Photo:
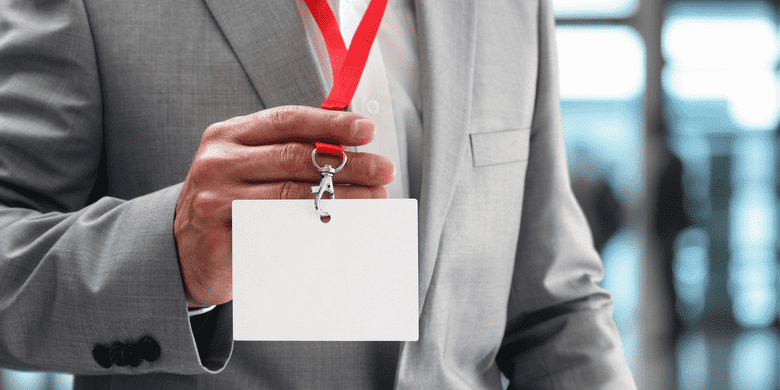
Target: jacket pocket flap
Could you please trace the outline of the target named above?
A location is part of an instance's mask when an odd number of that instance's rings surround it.
[[[513,129],[497,131],[474,133],[470,134],[470,140],[473,157],[473,163],[475,167],[482,166],[524,161],[528,160],[530,128],[524,129]]]

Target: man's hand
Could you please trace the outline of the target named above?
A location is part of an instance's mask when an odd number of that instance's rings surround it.
[[[373,139],[375,130],[373,123],[358,114],[298,106],[286,106],[267,110],[211,125],[206,129],[177,203],[174,229],[189,307],[199,307],[225,303],[232,300],[231,208],[231,202],[236,199],[300,199],[313,198],[310,187],[319,183],[321,176],[310,160],[315,141],[352,146],[364,145]],[[337,196],[341,198],[386,198],[389,192],[383,187],[394,179],[394,166],[388,158],[374,154],[345,152],[348,156],[348,163],[334,178]],[[318,164],[338,166],[341,158],[317,154]]]

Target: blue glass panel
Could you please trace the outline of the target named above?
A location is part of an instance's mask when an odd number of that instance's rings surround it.
[[[642,98],[645,88],[645,50],[641,37],[634,29],[624,26],[608,27],[559,27],[557,31],[561,84],[562,110],[569,165],[572,174],[594,179],[601,177],[606,179],[620,201],[627,205],[636,203],[643,190],[641,167],[643,155],[643,115]]]
[[[760,327],[769,326],[774,320],[777,302],[775,282],[777,271],[775,258],[776,214],[776,200],[773,176],[774,164],[774,141],[771,135],[759,133],[742,135],[734,144],[732,150],[734,158],[732,190],[733,196],[729,209],[731,260],[729,264],[728,288],[732,301],[734,316],[738,323],[746,327]]]
[[[641,99],[629,101],[565,101],[561,102],[565,138],[570,172],[574,175],[586,176],[593,179],[603,177],[610,185],[616,196],[623,204],[630,205],[636,204],[643,191],[642,171],[643,147],[643,139],[642,132],[643,124]]]
[[[730,384],[733,390],[767,390],[775,388],[775,376],[777,361],[778,338],[775,329],[762,329],[739,334],[735,341],[729,362]]]
[[[644,186],[642,174],[644,111],[642,101],[645,89],[645,47],[637,31],[625,26],[608,27],[559,27],[557,33],[561,81],[561,106],[569,169],[572,175],[592,183],[605,182],[622,208],[627,209],[639,206]],[[614,316],[623,344],[626,358],[634,376],[638,378],[641,361],[640,334],[638,321],[641,289],[640,274],[642,237],[634,230],[622,226],[604,245],[602,252],[605,274],[602,285],[611,292],[615,303]],[[589,2],[585,6],[595,10],[604,3]]]
[[[555,14],[557,18],[621,18],[630,16],[635,13],[639,5],[639,0],[603,0],[599,1],[587,0],[554,0]]]
[[[774,9],[765,1],[725,2],[681,2],[670,3],[663,28],[662,45],[666,63],[662,76],[665,98],[664,112],[670,131],[670,144],[684,163],[686,192],[695,221],[703,226],[708,226],[721,253],[728,253],[727,288],[735,321],[744,327],[763,327],[773,323],[777,305],[775,240],[777,223],[776,215],[774,130],[780,121],[777,77],[775,73],[779,50]],[[716,178],[710,178],[709,168],[715,159],[731,166],[730,171]],[[713,214],[712,191],[718,191],[720,214]],[[707,145],[721,145],[715,150],[707,150]],[[675,275],[676,282],[684,280],[684,275]],[[678,291],[681,300],[685,300],[684,293]],[[723,280],[723,270],[716,279]],[[730,140],[718,143],[716,139]]]
[[[624,350],[628,364],[635,376],[639,373],[640,356],[639,329],[637,318],[639,314],[640,294],[641,287],[640,278],[641,240],[635,232],[627,229],[621,229],[605,244],[602,254],[605,276],[602,284],[612,295],[615,305],[613,315],[624,346]]]
[[[561,89],[561,99],[566,100],[630,100],[640,98],[645,88],[645,48],[640,35],[632,28],[625,26],[599,27],[569,27],[557,27],[557,41],[559,54]]]
[[[28,372],[5,369],[0,369],[0,389],[12,389],[35,390],[43,390],[46,384],[46,373]]]
[[[764,133],[747,135],[736,142],[733,149],[736,157],[734,171],[735,169],[735,184],[743,186],[758,182],[768,183],[773,180],[774,172],[774,141],[771,135]]]
[[[742,130],[770,130],[775,128],[780,120],[780,113],[778,101],[778,81],[774,71],[779,50],[773,9],[765,2],[746,1],[725,3],[675,2],[668,8],[668,15],[663,28],[662,46],[667,65],[664,70],[662,79],[664,90],[675,100],[707,102],[718,103],[716,107],[697,107],[704,110],[697,116],[703,117],[727,115],[728,119],[725,123]],[[688,105],[687,110],[696,110],[694,106]],[[723,122],[716,126],[722,131]]]
[[[771,325],[774,319],[776,303],[776,297],[773,289],[762,286],[748,286],[732,294],[735,318],[740,325],[746,327],[765,327]]]
[[[701,390],[710,389],[710,357],[708,345],[703,333],[699,331],[695,331],[684,334],[677,346],[678,374],[677,373],[679,390]]]
[[[730,210],[731,230],[731,246],[736,247],[750,246],[770,249],[774,246],[775,236],[775,204],[774,189],[770,182],[758,183],[753,182],[746,185],[735,188]]]
[[[602,259],[605,270],[605,277],[602,285],[613,294],[613,299],[615,303],[615,317],[619,328],[621,323],[631,322],[638,311],[640,295],[640,279],[639,275],[641,242],[636,234],[629,230],[624,229],[619,231],[608,241],[602,252]]]
[[[691,227],[680,233],[675,242],[675,251],[673,263],[674,285],[678,300],[678,308],[683,318],[690,323],[695,323],[701,318],[705,306],[706,292],[709,280],[708,250],[709,245],[707,234],[703,229],[696,227]]]
[[[769,248],[733,248],[731,253],[732,258],[729,267],[728,289],[732,300],[734,315],[738,323],[745,327],[763,327],[771,325],[775,317],[776,305],[776,294],[775,283],[777,272],[777,266],[774,260],[774,251]]]

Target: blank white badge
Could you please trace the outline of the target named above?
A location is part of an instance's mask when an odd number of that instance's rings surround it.
[[[393,340],[408,341],[418,340],[418,246],[417,201],[413,199],[353,200],[323,199],[320,206],[332,216],[328,223],[322,222],[314,207],[314,200],[237,200],[232,203],[232,228],[234,340],[365,341]]]

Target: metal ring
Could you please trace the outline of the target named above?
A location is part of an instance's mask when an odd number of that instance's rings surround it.
[[[316,148],[312,150],[311,158],[312,162],[316,168],[320,171],[324,171],[324,168],[320,166],[316,163],[316,154],[317,150]],[[345,152],[341,155],[343,156],[343,160],[339,167],[335,169],[336,170],[332,173],[336,173],[340,171],[345,165],[347,161],[347,156]]]

